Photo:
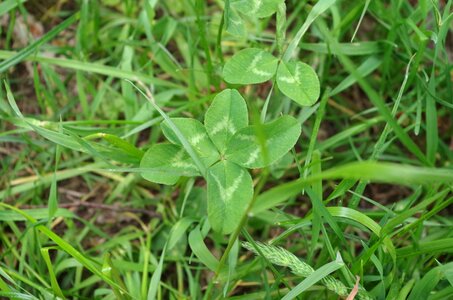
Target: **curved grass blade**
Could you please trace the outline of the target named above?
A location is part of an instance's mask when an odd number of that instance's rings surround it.
[[[44,248],[41,248],[40,252],[47,266],[47,267],[49,274],[52,289],[55,295],[63,299],[66,299],[59,285],[56,277],[55,274],[49,254],[49,250],[53,250],[56,248],[52,247],[48,247]]]
[[[89,73],[93,73],[117,78],[143,82],[149,84],[153,84],[157,86],[176,88],[182,88],[184,87],[171,81],[161,79],[152,77],[147,74],[145,74],[135,71],[124,70],[111,66],[104,65],[100,63],[92,62],[86,62],[72,59],[56,58],[46,57],[42,55],[31,55],[23,59],[26,61],[30,61],[48,64],[77,71],[77,70]],[[9,59],[13,57],[17,54],[17,52],[0,50],[0,59]]]
[[[320,178],[325,180],[330,179],[343,179],[366,180],[394,184],[411,185],[415,184],[426,185],[444,183],[453,183],[453,173],[451,169],[415,167],[415,166],[391,163],[384,163],[369,161],[365,162],[357,162],[337,167],[327,170],[316,176],[310,176],[305,179],[303,178],[281,185],[259,195],[252,210],[254,214],[273,207],[281,203],[287,199],[299,193],[302,189]]]
[[[167,242],[162,251],[159,261],[158,265],[151,278],[151,279],[147,295],[147,300],[152,300],[156,299],[157,292],[159,287],[162,273],[163,269],[163,264],[166,253],[167,246]]]
[[[331,6],[337,1],[335,0],[319,0],[313,7],[305,21],[300,28],[286,50],[283,56],[283,61],[285,62],[289,61],[295,50],[299,44],[303,36],[311,24],[323,13]]]
[[[409,257],[413,256],[417,256],[425,254],[433,255],[439,253],[453,253],[453,238],[446,238],[444,239],[440,239],[432,241],[420,241],[417,246],[412,245],[404,247],[397,249],[396,253],[399,258]]]
[[[416,282],[412,290],[407,299],[408,300],[428,299],[430,295],[437,285],[443,276],[443,270],[445,266],[439,266],[432,269],[423,276],[420,280]],[[448,263],[449,267],[451,268],[453,267],[453,263]]]
[[[90,140],[95,138],[99,138],[103,139],[112,145],[119,148],[132,155],[140,159],[144,156],[144,152],[125,140],[115,135],[106,133],[96,133],[84,137],[85,140]]]
[[[207,267],[212,271],[216,271],[220,262],[217,259],[209,250],[204,242],[203,237],[200,230],[200,226],[199,225],[190,232],[188,240],[190,247],[195,255]]]
[[[196,221],[196,219],[188,217],[184,217],[177,221],[174,226],[173,224],[169,237],[167,250],[172,250],[173,248],[185,233],[190,226],[191,225]]]
[[[4,72],[13,66],[21,62],[39,48],[39,47],[48,42],[55,37],[55,36],[78,20],[80,15],[79,13],[75,13],[75,14],[65,20],[53,28],[47,33],[39,39],[9,58],[5,60],[0,63],[0,73]]]

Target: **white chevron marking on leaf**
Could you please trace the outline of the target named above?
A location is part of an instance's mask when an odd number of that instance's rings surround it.
[[[243,22],[239,20],[235,20],[232,18],[230,18],[229,21],[234,24],[237,25],[241,25],[242,23]]]
[[[240,134],[236,136],[238,137],[237,138],[244,141],[250,141],[254,142],[255,141],[255,137],[251,135]]]
[[[194,136],[190,139],[190,143],[195,146],[203,140],[206,136],[206,134],[205,133],[202,133],[198,134]]]
[[[272,74],[272,73],[261,70],[260,71],[257,67],[260,60],[262,59],[263,53],[260,53],[255,56],[250,65],[247,69],[247,71],[253,71],[251,72],[259,76],[271,76]]]
[[[231,133],[232,134],[236,133],[236,129],[234,125],[228,117],[224,117],[224,119],[220,122],[212,129],[211,134],[215,135],[225,129]]]
[[[258,63],[261,59],[263,54],[262,53],[258,53],[254,58],[251,63],[249,67],[248,66],[248,70],[251,70],[256,68]]]
[[[249,159],[243,164],[248,165],[249,165],[253,163],[257,160],[258,156],[259,152],[260,154],[260,149],[255,149],[250,155]]]
[[[244,175],[244,170],[243,172],[242,169],[240,174],[233,182],[229,187],[225,188],[220,181],[217,176],[216,176],[212,174],[212,176],[214,179],[219,189],[219,192],[222,199],[225,202],[229,201],[233,195],[234,192],[238,189]]]
[[[196,169],[196,168],[193,164],[183,161],[184,151],[185,150],[180,150],[173,158],[171,161],[171,166],[179,168],[183,168]]]
[[[257,75],[265,77],[264,76],[268,77],[266,76],[269,76],[273,75],[272,73],[264,71],[254,68],[253,70],[252,68],[252,72]]]
[[[253,0],[253,8],[251,12],[251,14],[255,14],[259,9],[262,4],[262,1],[260,0]]]
[[[294,76],[288,77],[280,77],[279,80],[291,84],[296,83],[300,84],[301,83],[300,78],[300,66],[301,65],[297,64],[295,70],[295,72]]]

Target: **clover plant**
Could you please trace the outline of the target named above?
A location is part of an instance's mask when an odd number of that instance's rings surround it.
[[[227,89],[217,94],[205,115],[204,124],[197,120],[189,118],[171,118],[170,120],[182,134],[200,159],[206,170],[204,175],[200,170],[186,150],[182,142],[171,128],[167,120],[161,124],[162,131],[170,143],[162,143],[151,146],[141,159],[142,176],[149,181],[164,184],[175,184],[181,176],[203,176],[207,183],[208,207],[208,218],[213,229],[224,234],[230,234],[237,226],[253,196],[253,180],[247,169],[263,168],[270,165],[284,156],[295,144],[300,136],[301,128],[297,120],[290,116],[282,116],[268,123],[257,125],[249,125],[247,105],[244,99],[236,89]]]

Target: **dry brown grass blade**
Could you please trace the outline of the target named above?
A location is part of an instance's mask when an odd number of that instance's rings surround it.
[[[354,300],[356,295],[357,295],[359,288],[360,277],[358,276],[356,276],[356,282],[351,292],[346,299],[347,300]]]

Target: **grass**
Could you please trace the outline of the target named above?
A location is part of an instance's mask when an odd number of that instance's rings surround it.
[[[377,1],[286,1],[278,6],[277,13],[263,18],[245,16],[234,10],[234,1],[59,1],[42,2],[6,0],[0,3],[0,241],[0,298],[17,299],[342,299],[349,296],[358,299],[450,299],[453,295],[452,253],[453,249],[453,128],[452,1]],[[259,138],[265,136],[261,128],[283,115],[291,115],[300,123],[302,132],[294,147],[272,166],[251,170],[253,197],[243,211],[236,211],[239,221],[230,235],[212,231],[208,216],[209,191],[205,173],[209,170],[182,132],[171,122],[172,117],[188,117],[201,121],[214,98],[225,88],[237,89],[246,101],[250,120]],[[256,85],[229,84],[222,76],[223,66],[240,50],[250,47],[264,49],[286,63],[296,59],[313,67],[319,79],[322,94],[313,106],[300,106],[280,91],[276,78]],[[165,119],[196,163],[204,177],[180,178],[175,185],[161,185],[142,179],[140,161],[151,146],[166,141],[160,125]]]

